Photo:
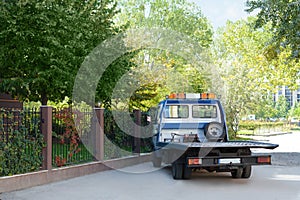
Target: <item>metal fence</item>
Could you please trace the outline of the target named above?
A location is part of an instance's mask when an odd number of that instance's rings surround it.
[[[135,129],[134,124],[143,127],[149,125],[149,122],[147,122],[147,113],[141,113],[141,119],[136,119],[137,116],[134,115],[134,113],[130,113],[130,117],[128,117],[128,112],[115,112],[113,116],[111,111],[107,110],[105,111],[104,120],[105,124],[104,126],[104,130],[106,138],[119,150],[113,153],[110,158],[119,157],[127,154],[138,153],[144,153],[151,152],[152,148],[152,141],[151,134],[152,132],[151,125],[146,128],[141,128],[139,135],[135,136]],[[107,157],[110,151],[112,151],[112,147],[105,147]],[[143,137],[147,135],[150,137]]]
[[[40,114],[39,110],[35,109],[26,109],[21,110],[5,109],[0,109],[0,174],[2,176],[15,174],[24,173],[37,170],[41,167],[42,163],[42,158],[43,138],[40,131]]]
[[[57,167],[68,165],[90,162],[95,160],[95,146],[93,146],[95,126],[97,119],[93,110],[76,110],[71,108],[55,109],[52,110],[52,166]],[[35,170],[41,167],[42,157],[43,139],[41,131],[41,113],[39,108],[35,109],[29,109],[25,108],[22,110],[8,110],[0,109],[0,147],[4,148],[6,144],[22,143],[18,153],[14,155],[16,162],[22,158],[26,160],[34,160]],[[152,148],[151,138],[141,138],[134,136],[134,128],[130,122],[136,123],[137,120],[135,114],[130,114],[130,118],[125,115],[121,115],[117,122],[111,111],[105,110],[104,115],[104,159],[118,158],[136,153],[150,152]],[[139,124],[143,125],[148,125],[146,112],[140,116]],[[9,158],[11,153],[16,150],[11,149],[11,152],[6,151],[7,165],[9,165]],[[12,174],[21,173],[21,171],[10,173]],[[143,129],[143,131],[151,131],[150,129]],[[121,129],[126,126],[126,130]],[[123,125],[120,128],[120,123]],[[1,166],[0,167],[0,175],[1,173]],[[27,172],[32,170],[28,169]],[[140,133],[143,135],[146,133]]]
[[[95,160],[91,152],[87,149],[82,140],[85,134],[89,134],[91,130],[90,124],[92,117],[93,113],[87,110],[81,111],[75,110],[70,107],[69,108],[57,109],[53,109],[52,118],[52,132],[53,136],[52,143],[52,164],[57,167],[65,165],[75,164],[87,162]],[[79,130],[80,126],[82,128]]]
[[[89,110],[78,110],[70,108],[58,109],[53,109],[53,123],[52,128],[53,132],[52,149],[52,162],[53,166],[60,166],[81,163],[95,160],[94,156],[95,148],[94,138],[95,132],[95,123],[98,123],[94,112]],[[144,153],[152,151],[152,142],[151,138],[136,138],[133,134],[134,128],[130,122],[135,122],[133,112],[128,119],[124,113],[126,112],[117,114],[118,124],[116,121],[116,114],[114,117],[111,111],[105,109],[104,116],[104,135],[105,133],[104,142],[104,159],[111,159],[131,155],[136,151],[136,140],[140,140],[140,152]],[[146,126],[146,113],[142,114],[141,124]],[[152,130],[146,129],[150,132]]]
[[[37,136],[37,134],[40,134],[40,113],[38,109],[26,109],[26,108],[22,110],[4,109],[0,109],[0,141],[5,143],[9,143],[15,137],[14,132],[17,131],[22,130],[23,136],[24,134],[24,139],[29,139],[33,137],[33,138]]]

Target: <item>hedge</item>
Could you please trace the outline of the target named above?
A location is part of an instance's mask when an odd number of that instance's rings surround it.
[[[239,126],[239,130],[254,130],[258,128],[265,127],[267,128],[274,127],[282,126],[286,123],[282,122],[267,122],[251,121],[244,121],[240,122]]]

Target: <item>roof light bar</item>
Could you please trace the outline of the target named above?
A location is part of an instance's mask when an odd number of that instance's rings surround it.
[[[213,93],[171,93],[171,94],[166,97],[166,98],[171,99],[216,99],[216,95]]]

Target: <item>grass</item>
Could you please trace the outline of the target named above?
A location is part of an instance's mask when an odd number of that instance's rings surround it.
[[[252,140],[253,140],[253,139],[245,137],[240,137],[238,136],[234,137],[231,135],[230,134],[229,140],[232,141],[243,141],[247,140],[245,141]]]
[[[252,130],[242,130],[238,131],[237,135],[254,135],[254,131]]]
[[[83,144],[79,144],[78,148],[80,148],[80,150],[78,153],[74,153],[72,157],[69,157],[70,149],[70,145],[68,144],[53,143],[52,146],[52,162],[55,166],[55,160],[56,156],[60,156],[62,158],[66,158],[67,160],[67,165],[74,164],[84,163],[94,161],[94,159],[93,155],[89,152]]]
[[[289,130],[297,131],[300,131],[300,127],[293,127]]]

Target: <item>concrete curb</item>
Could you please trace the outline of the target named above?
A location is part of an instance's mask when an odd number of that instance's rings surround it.
[[[12,176],[0,177],[0,193],[9,192],[29,188],[50,183],[64,180],[77,177],[108,170],[114,169],[118,169],[150,161],[150,154],[145,154],[143,155],[135,155],[123,158],[116,159],[104,161],[93,162],[80,165],[64,167],[50,170],[44,170],[36,172],[17,175]]]

